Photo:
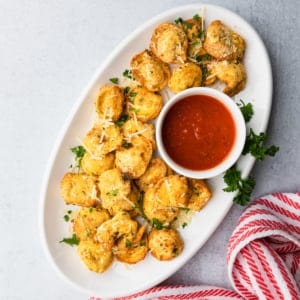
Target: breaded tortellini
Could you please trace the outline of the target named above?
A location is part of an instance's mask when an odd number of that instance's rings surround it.
[[[105,85],[100,89],[99,93],[95,102],[95,106],[97,114],[98,114],[99,118],[113,121],[117,121],[121,115],[123,109],[124,99],[124,94],[122,88],[119,87],[115,85],[107,85],[109,84]]]
[[[168,65],[155,56],[152,52],[148,50],[144,50],[143,52],[139,53],[132,58],[130,63],[133,76],[140,84],[148,90],[154,92],[160,91],[166,86],[171,73]]]
[[[134,264],[144,259],[148,251],[148,244],[146,232],[146,228],[147,227],[143,226],[138,229],[137,235],[128,234],[130,235],[125,235],[118,241],[116,246],[115,246],[113,251],[117,259],[122,262],[130,264]]]
[[[100,244],[92,240],[86,240],[80,242],[78,248],[77,247],[77,252],[80,257],[89,270],[94,271],[92,272],[102,273],[110,266],[113,260],[113,254],[111,250],[107,250],[103,248]]]
[[[148,237],[149,243],[149,248],[152,255],[157,259],[162,261],[166,260],[170,260],[178,256],[182,252],[183,248],[183,243],[181,238],[177,230],[164,228],[159,230],[153,228],[150,233]]]
[[[110,170],[103,172],[99,178],[99,185],[102,207],[106,209],[113,215],[120,211],[128,211],[133,210],[136,205],[136,203],[132,201],[129,197],[131,190],[131,181],[124,179],[119,169],[115,168]]]
[[[95,239],[100,243],[102,248],[109,252],[113,247],[116,240],[123,236],[130,236],[128,235],[136,236],[138,229],[138,225],[137,221],[131,219],[130,215],[126,212],[120,210],[113,218],[106,221],[99,226],[96,234]]]
[[[117,125],[113,124],[107,126],[104,124],[100,124],[96,123],[90,131],[86,135],[83,142],[85,147],[89,153],[96,157],[102,157],[111,152],[117,149],[122,145],[123,137],[119,127]]]
[[[139,121],[146,122],[155,119],[159,114],[163,105],[163,100],[160,94],[148,91],[146,88],[135,86],[137,87],[132,87],[129,91],[127,95],[127,109],[129,116],[134,117],[134,114]]]
[[[186,89],[193,87],[198,87],[201,85],[202,79],[202,72],[200,67],[196,64],[191,62],[187,62],[187,63],[182,64],[175,69],[174,70],[170,79],[168,83],[169,88],[175,93],[177,93]]]
[[[188,40],[186,35],[183,29],[171,23],[162,23],[156,27],[152,35],[150,43],[150,48],[153,53],[164,62],[172,64],[179,64],[184,63],[187,59],[187,54]]]
[[[115,157],[114,153],[109,153],[102,157],[93,157],[90,153],[86,152],[85,153],[81,161],[81,168],[84,173],[92,175],[96,175],[98,176],[105,171],[114,168],[114,165]]]
[[[208,54],[209,54],[213,57],[218,60],[240,60],[243,58],[245,51],[245,42],[243,38],[224,24],[219,20],[215,20],[208,26],[207,31],[206,37],[204,43],[204,47]]]
[[[140,189],[140,190],[145,191],[150,187],[153,187],[158,181],[166,176],[171,175],[172,171],[161,158],[155,157],[151,159],[151,160],[146,171],[145,172],[141,177],[136,180],[136,183]]]
[[[92,208],[86,208],[82,207],[76,215],[74,219],[73,220],[73,231],[76,235],[79,238],[80,242],[84,240],[93,239],[97,231],[97,228],[103,223],[109,219],[110,219],[110,216],[107,210],[98,208],[90,207]]]
[[[116,157],[115,162],[117,167],[125,174],[131,178],[135,179],[143,175],[149,163],[152,156],[152,151],[153,153],[151,141],[143,136],[135,136],[131,138],[131,142],[121,149],[116,151]]]
[[[188,185],[187,178],[183,176],[175,175],[171,175],[162,179],[154,186],[155,190],[156,196],[161,205],[165,206],[178,207],[186,207],[189,197]]]
[[[158,198],[156,196],[156,191],[154,187],[149,187],[146,191],[144,195],[143,202],[143,211],[145,215],[150,222],[152,222],[156,220],[161,224],[164,226],[168,226],[175,220],[178,215],[179,211],[179,208],[175,207],[167,206],[162,205]]]
[[[213,62],[208,66],[211,74],[209,84],[213,83],[217,79],[218,79],[225,84],[223,92],[230,96],[234,96],[242,90],[243,90],[246,84],[246,73],[244,65],[242,63],[223,61],[218,62]]]
[[[200,179],[189,179],[190,196],[188,203],[188,208],[195,211],[200,211],[207,203],[210,200],[212,195],[210,190],[208,186],[204,180]]]
[[[61,190],[61,194],[66,204],[73,204],[85,207],[91,207],[97,205],[98,196],[99,192],[97,184],[97,178],[94,176],[88,175],[81,173],[66,173],[62,179],[60,185]]]

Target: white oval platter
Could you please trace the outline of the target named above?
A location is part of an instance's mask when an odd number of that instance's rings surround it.
[[[229,10],[216,6],[205,4],[195,4],[175,8],[167,11],[145,23],[136,30],[119,45],[101,67],[76,103],[63,128],[50,158],[41,192],[40,222],[42,242],[47,256],[54,267],[62,277],[78,288],[91,295],[106,298],[125,296],[147,289],[161,282],[171,275],[186,263],[210,237],[221,222],[231,207],[234,194],[223,192],[224,185],[222,176],[209,180],[209,184],[213,192],[213,197],[206,207],[200,212],[195,214],[190,224],[180,231],[184,241],[184,249],[181,255],[171,261],[165,262],[156,261],[149,253],[145,260],[134,265],[126,265],[116,261],[104,274],[96,274],[87,269],[76,254],[76,247],[71,247],[59,242],[63,237],[70,236],[70,229],[62,217],[67,209],[60,195],[60,180],[73,160],[70,148],[79,144],[78,139],[83,137],[93,124],[94,118],[94,100],[100,87],[113,77],[120,76],[124,70],[129,68],[129,63],[132,56],[148,47],[149,42],[153,29],[160,23],[167,21],[173,22],[178,17],[185,19],[200,13],[204,7],[206,25],[215,19],[219,19],[245,38],[247,45],[244,61],[248,76],[246,88],[236,96],[235,100],[242,99],[253,104],[255,115],[247,126],[253,128],[256,133],[266,130],[269,117],[272,99],[272,76],[269,58],[263,43],[254,29],[242,18]],[[239,159],[238,166],[244,176],[248,175],[254,163],[254,159],[248,155]]]

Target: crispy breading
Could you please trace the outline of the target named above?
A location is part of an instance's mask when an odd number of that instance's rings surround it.
[[[183,29],[171,23],[162,23],[156,27],[152,35],[150,43],[150,48],[153,53],[164,62],[172,64],[179,64],[184,63],[187,59],[187,54],[188,40],[186,35]]]
[[[243,58],[245,51],[245,42],[243,38],[224,24],[219,20],[215,20],[208,26],[207,31],[206,37],[204,43],[204,47],[207,52],[217,60],[240,60]]]
[[[176,229],[170,229],[164,228],[159,230],[157,229],[152,229],[148,237],[149,244],[149,248],[152,255],[157,259],[162,261],[166,260],[170,260],[178,256],[182,252],[183,248],[183,242],[179,234]]]
[[[127,95],[127,109],[129,116],[134,117],[134,114],[139,121],[146,122],[155,119],[159,114],[163,105],[163,100],[161,95],[147,90],[146,88],[142,87],[135,86],[130,89]]]
[[[200,179],[188,179],[189,183],[190,195],[191,195],[189,199],[187,208],[188,208],[195,211],[200,211],[207,203],[211,198],[212,194],[208,186],[204,180]]]
[[[104,171],[114,168],[114,165],[115,157],[114,153],[109,153],[106,155],[102,157],[96,158],[92,156],[89,152],[86,152],[83,157],[81,163],[81,170],[87,174],[100,176]]]
[[[61,194],[66,204],[73,204],[88,207],[96,206],[99,192],[97,185],[97,177],[80,173],[66,173],[62,179],[60,185],[61,190]]]
[[[202,79],[202,72],[200,67],[194,63],[190,62],[187,62],[175,68],[170,79],[168,83],[169,88],[175,93],[177,93],[186,89],[193,87],[198,87],[201,85]]]
[[[124,95],[123,90],[119,86],[113,85],[107,85],[109,84],[105,85],[100,89],[99,93],[95,102],[95,106],[97,114],[98,114],[99,118],[113,121],[117,121],[122,113],[124,100]]]
[[[158,58],[152,52],[148,50],[143,50],[145,51],[139,53],[132,58],[130,63],[133,76],[137,81],[149,91],[156,92],[162,90],[167,84],[168,80],[170,76],[170,70],[169,66]]]
[[[150,141],[143,136],[133,136],[131,141],[126,147],[116,151],[116,158],[115,162],[117,167],[125,174],[131,178],[134,179],[138,178],[144,174],[152,156],[152,145]]]

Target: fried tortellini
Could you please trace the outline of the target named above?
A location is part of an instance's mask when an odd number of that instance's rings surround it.
[[[85,153],[81,161],[81,167],[82,169],[86,174],[99,176],[100,175],[105,171],[114,168],[115,163],[115,157],[114,153],[109,153],[102,157],[96,157],[92,156],[89,152],[85,152]]]
[[[204,47],[208,54],[209,54],[213,57],[218,60],[230,60],[228,61],[236,60],[240,60],[243,58],[245,51],[245,41],[240,35],[233,31],[219,20],[215,20],[208,26],[207,31],[206,37],[204,43]]]
[[[187,54],[188,40],[186,35],[183,29],[171,23],[162,23],[156,27],[151,38],[150,44],[150,48],[153,53],[161,60],[166,63],[173,64],[177,64],[184,63],[187,59]]]
[[[169,88],[175,93],[177,93],[189,88],[194,87],[198,87],[201,85],[202,81],[202,72],[200,67],[196,64],[191,62],[187,62],[187,63],[181,65],[175,69],[174,70],[170,79],[168,83]]]
[[[130,64],[131,66],[132,73],[135,79],[144,87],[149,91],[156,92],[162,90],[167,84],[168,80],[170,76],[170,69],[168,65],[162,61],[157,57],[150,51],[146,49],[146,50],[138,54],[133,57]]]

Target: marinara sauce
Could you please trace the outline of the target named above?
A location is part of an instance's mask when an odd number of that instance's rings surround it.
[[[225,106],[219,101],[212,97],[204,95],[193,95],[182,99],[173,105],[166,115],[162,128],[162,137],[165,148],[168,154],[175,162],[183,167],[193,170],[206,170],[214,167],[223,161],[232,149],[236,135],[236,130],[233,118],[231,114]]]

